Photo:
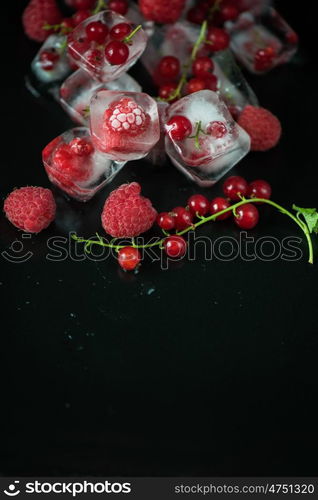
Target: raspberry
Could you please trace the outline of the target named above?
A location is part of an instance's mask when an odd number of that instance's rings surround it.
[[[263,108],[249,105],[244,108],[238,120],[238,124],[251,136],[251,149],[255,151],[265,151],[275,146],[279,141],[282,131],[280,122],[277,117],[267,110]]]
[[[4,209],[6,216],[11,223],[18,228],[31,233],[38,233],[49,226],[50,223],[55,219],[56,207],[55,201],[51,190],[40,187],[24,187],[14,190],[6,199],[4,205]]]
[[[60,24],[62,20],[62,15],[57,6],[55,0],[31,0],[30,2],[24,11],[22,17],[22,21],[26,35],[33,40],[39,42],[43,42],[50,35],[50,31],[43,29],[43,26],[47,24],[52,25]]]
[[[84,144],[84,140],[75,139],[69,144],[63,144],[59,145],[53,154],[52,159],[52,167],[57,170],[62,174],[63,185],[67,185],[67,182],[84,182],[90,177],[92,168],[92,162],[87,157],[93,152],[93,148],[89,142]]]
[[[185,0],[170,0],[169,2],[166,0],[156,0],[155,2],[152,0],[139,0],[139,7],[143,15],[146,19],[154,21],[160,23],[173,23],[177,21],[181,15],[185,4]]]
[[[137,236],[151,228],[155,221],[157,216],[157,212],[153,207],[150,200],[139,195],[142,189],[138,183],[134,182],[129,184],[124,184],[112,192],[106,201],[103,210],[101,218],[103,227],[107,233],[116,238],[128,238]]]
[[[147,121],[146,119],[146,115],[142,107],[136,104],[134,100],[127,98],[122,98],[121,100],[114,103],[106,110],[105,114],[106,126],[112,131],[118,133],[126,133],[134,136],[139,135],[145,130]]]

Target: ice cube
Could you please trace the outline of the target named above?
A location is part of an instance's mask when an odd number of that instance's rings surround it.
[[[226,28],[231,36],[231,48],[239,61],[250,71],[254,73],[263,73],[281,64],[288,62],[297,50],[298,36],[293,30],[274,8],[268,7],[263,10],[259,13],[243,12],[235,22],[226,22]]]
[[[127,19],[135,25],[137,25],[141,24],[143,29],[149,38],[152,36],[154,32],[155,24],[153,21],[146,20],[142,15],[140,10],[136,3],[132,2],[129,2],[129,8],[127,13],[125,16]]]
[[[191,122],[192,128],[191,134],[182,140],[173,139],[168,127],[165,141],[167,153],[175,165],[200,185],[212,185],[224,175],[247,154],[250,148],[250,139],[248,135],[233,119],[224,102],[218,97],[217,93],[209,90],[204,90],[185,97],[170,106],[168,113],[168,120],[177,115],[185,116]]]
[[[106,83],[102,83],[95,80],[85,71],[80,68],[66,79],[60,89],[60,103],[65,110],[74,121],[85,126],[89,126],[89,108],[91,99],[95,92],[102,89],[109,90],[124,90],[137,92],[141,92],[142,90],[139,84],[131,76],[126,73],[122,74],[118,79]]]
[[[147,159],[155,165],[162,165],[166,162],[165,141],[165,125],[167,121],[167,113],[169,108],[169,104],[165,102],[158,101],[157,106],[158,104],[158,111],[160,127],[160,138],[159,140],[150,151],[147,156]]]
[[[44,149],[42,153],[42,157],[44,166],[50,181],[72,197],[80,201],[86,201],[92,198],[102,187],[111,182],[114,177],[121,169],[124,166],[125,162],[112,161],[103,154],[95,149],[91,140],[89,129],[84,127],[78,127],[67,131],[50,142]]]
[[[90,124],[92,139],[96,148],[100,151],[106,154],[108,158],[120,161],[125,161],[143,158],[158,141],[160,136],[160,128],[157,103],[150,97],[146,94],[142,93],[101,90],[94,94],[91,101],[90,108]]]
[[[68,39],[69,55],[76,64],[88,72],[93,78],[102,82],[107,82],[119,78],[120,75],[128,70],[137,60],[143,52],[146,46],[147,36],[142,28],[134,34],[129,43],[126,43],[116,40],[117,43],[123,43],[129,52],[127,60],[121,64],[112,64],[105,58],[105,47],[114,40],[111,35],[111,29],[115,26],[121,23],[130,24],[128,19],[110,10],[105,10],[85,20],[77,26],[69,36]],[[100,22],[107,27],[107,35],[103,42],[90,41],[87,37],[86,28],[91,22]],[[132,31],[135,26],[131,26]]]
[[[63,81],[68,75],[72,71],[69,62],[67,54],[67,48],[66,35],[50,35],[41,47],[31,64],[32,71],[38,81],[46,84]]]

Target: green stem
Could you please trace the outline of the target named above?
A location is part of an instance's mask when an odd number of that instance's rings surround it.
[[[100,12],[101,11],[106,9],[107,5],[107,4],[106,0],[98,0],[98,1],[95,7],[92,12],[92,15],[94,15]]]
[[[256,198],[244,199],[229,207],[214,214],[207,217],[201,217],[199,221],[185,229],[176,233],[177,235],[181,236],[191,231],[208,222],[216,220],[219,216],[229,212],[235,213],[237,208],[248,203],[264,203],[272,206],[289,217],[298,225],[305,235],[307,240],[309,255],[308,262],[312,264],[313,262],[313,247],[312,242],[308,228],[306,224],[298,219],[296,216],[280,205],[268,199]],[[79,243],[85,243],[85,249],[87,249],[94,244],[118,250],[128,245],[116,245],[104,242],[102,238],[98,236],[98,240],[88,240],[78,237],[74,234],[72,238]],[[165,238],[163,238],[158,241],[144,245],[137,245],[135,243],[133,247],[143,249],[157,246],[162,247]]]
[[[132,38],[142,27],[141,23],[140,25],[137,26],[128,36],[123,39],[124,44],[125,43],[128,43],[129,45],[129,43]]]

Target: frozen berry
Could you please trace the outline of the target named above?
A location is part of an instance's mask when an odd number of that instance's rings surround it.
[[[249,135],[251,139],[251,149],[255,151],[265,151],[275,146],[278,142],[281,136],[282,131],[280,122],[276,116],[264,108],[248,105],[243,110],[238,119],[238,123]]]
[[[226,49],[229,45],[230,38],[227,32],[224,30],[220,28],[215,27],[211,27],[208,31],[207,38],[207,47],[213,52],[215,52]]]
[[[211,215],[213,215],[226,209],[230,207],[230,203],[227,199],[220,197],[215,197],[211,202],[210,207],[210,211]],[[224,220],[231,216],[231,211],[230,211],[218,216],[217,216],[215,220]]]
[[[192,225],[193,221],[193,214],[187,209],[183,207],[179,206],[177,207],[176,207],[171,211],[174,217],[175,221],[175,228],[179,231],[180,231]]]
[[[104,116],[105,120],[105,124],[109,130],[120,134],[125,133],[135,136],[139,135],[144,132],[145,129],[148,122],[148,117],[143,108],[139,105],[131,98],[123,98],[118,101],[113,102],[109,108],[105,112]]]
[[[236,209],[235,222],[241,229],[250,229],[254,228],[257,224],[259,219],[259,213],[257,208],[251,203],[246,204],[241,206]]]
[[[101,50],[97,49],[90,49],[92,50],[88,50],[85,55],[86,61],[89,65],[91,65],[93,70],[94,70],[103,63],[103,54]]]
[[[223,184],[223,191],[226,197],[233,201],[237,201],[241,199],[240,196],[245,196],[247,192],[248,185],[245,179],[239,176],[231,176],[225,180]]]
[[[129,238],[137,236],[151,228],[157,217],[157,212],[153,207],[150,200],[140,196],[141,188],[138,183],[134,182],[129,184],[124,184],[112,192],[107,199],[104,206],[101,218],[103,227],[107,233],[116,238]]]
[[[171,82],[173,83],[168,83],[164,85],[162,85],[159,89],[159,97],[162,99],[168,100],[172,95],[176,89],[177,87],[177,83],[175,83]],[[169,100],[170,103],[174,102],[172,101],[174,100]]]
[[[203,79],[213,72],[214,66],[214,64],[211,58],[202,56],[203,57],[197,57],[193,63],[192,67],[192,71],[193,75],[199,78],[203,78]]]
[[[188,206],[190,211],[195,215],[199,214],[199,215],[203,216],[207,214],[209,210],[209,203],[208,199],[204,196],[200,194],[195,194],[197,195],[192,195],[188,200]]]
[[[188,94],[194,93],[205,89],[206,89],[206,83],[204,79],[195,78],[191,78],[188,82],[186,88],[187,95]]]
[[[248,186],[247,195],[249,197],[261,198],[266,199],[270,199],[272,190],[270,185],[267,181],[263,180],[256,180],[251,182]]]
[[[38,233],[49,226],[50,223],[55,219],[56,207],[55,201],[51,190],[40,187],[22,187],[11,192],[4,202],[4,211],[9,221],[18,228],[24,231],[32,233]]]
[[[122,40],[126,37],[131,33],[132,29],[131,25],[127,23],[118,23],[111,28],[110,33],[111,38],[113,38],[117,40]]]
[[[168,122],[166,126],[169,136],[174,140],[180,141],[190,136],[192,132],[192,125],[188,118],[182,115],[174,115]]]
[[[208,124],[208,125],[206,130],[207,134],[211,135],[214,138],[218,139],[224,137],[227,133],[228,131],[225,123],[220,121],[213,121]]]
[[[266,71],[272,68],[273,66],[274,60],[276,53],[274,48],[270,47],[267,47],[263,49],[259,49],[256,53],[254,57],[254,69],[257,71]]]
[[[174,258],[182,257],[185,255],[187,248],[187,244],[185,240],[182,236],[174,235],[167,237],[164,241],[164,248],[166,253],[169,257]]]
[[[94,41],[98,43],[98,44],[102,44],[105,40],[108,33],[108,28],[105,24],[100,21],[95,21],[88,24],[85,29],[87,38],[90,41]]]
[[[108,4],[108,8],[113,11],[124,16],[127,13],[128,9],[128,4],[127,0],[110,0]]]
[[[74,26],[78,26],[80,24],[91,16],[91,14],[89,10],[79,10],[79,11],[75,13],[72,17],[74,25]]]
[[[71,151],[75,154],[82,157],[85,156],[89,156],[94,150],[94,149],[91,143],[87,139],[81,138],[74,138],[69,144]]]
[[[164,56],[160,61],[158,66],[158,70],[161,76],[165,78],[173,79],[177,77],[180,71],[180,64],[179,59],[173,56]]]
[[[157,218],[157,223],[160,228],[166,231],[167,231],[171,230],[175,228],[175,219],[173,215],[167,212],[163,212],[159,214]]]
[[[105,48],[105,56],[108,62],[113,65],[118,65],[122,64],[126,62],[129,56],[129,50],[128,46],[124,43],[118,40],[113,40],[108,43]]]
[[[131,271],[137,268],[137,267],[140,263],[141,259],[141,255],[138,249],[130,246],[126,246],[128,247],[121,248],[118,252],[118,262],[121,267],[126,271]]]
[[[66,34],[72,31],[75,26],[75,25],[74,21],[72,17],[68,17],[70,18],[66,18],[62,19],[60,26],[60,28],[61,32]]]
[[[46,71],[52,71],[54,68],[56,64],[59,59],[59,54],[53,49],[51,50],[43,50],[40,54],[39,59],[41,66],[42,69]]]

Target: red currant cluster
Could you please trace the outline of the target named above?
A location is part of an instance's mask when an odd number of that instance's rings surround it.
[[[180,234],[171,235],[167,233],[174,230],[180,233],[191,228],[195,229],[194,224],[196,218],[203,220],[210,215],[214,215],[230,208],[232,202],[239,202],[243,197],[254,198],[261,198],[265,200],[270,199],[272,190],[270,184],[264,180],[256,180],[249,183],[242,177],[238,176],[231,176],[224,181],[223,188],[224,197],[217,197],[210,201],[204,195],[198,194],[192,195],[188,200],[186,207],[178,206],[174,208],[169,212],[162,212],[157,217],[157,224],[162,229],[166,236],[162,242],[162,247],[169,258],[180,258],[185,255],[187,248],[187,243],[184,237]],[[232,211],[230,210],[217,216],[215,220],[221,221],[234,216],[234,221],[239,228],[247,230],[253,228],[257,225],[259,218],[259,213],[257,207],[251,203],[246,203]],[[127,246],[118,250],[118,261],[120,266],[125,270],[133,270],[140,264],[141,258],[141,254],[137,247],[133,247]]]
[[[195,5],[188,10],[187,15],[187,20],[193,23],[198,24],[202,24],[205,18],[210,18],[211,22],[216,26],[222,26],[225,21],[231,20],[235,20],[238,16],[240,11],[237,6],[237,2],[234,0],[223,0],[222,2],[215,0],[198,0]]]

